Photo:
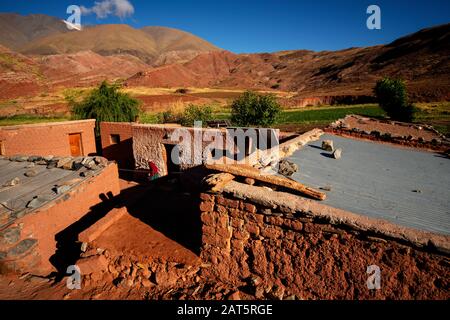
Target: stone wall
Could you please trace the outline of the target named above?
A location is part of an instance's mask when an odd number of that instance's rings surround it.
[[[89,214],[94,206],[102,202],[100,195],[118,195],[120,191],[117,166],[111,163],[97,174],[85,180],[71,190],[63,194],[57,199],[43,206],[24,216],[19,217],[5,227],[0,230],[0,273],[23,273],[28,272],[40,275],[47,275],[56,269],[49,260],[57,251],[57,234],[77,223],[80,219]]]
[[[429,244],[421,246],[408,240],[407,232],[391,232],[391,237],[386,230],[397,230],[395,226],[389,229],[383,223],[378,231],[376,220],[370,228],[363,228],[357,217],[352,226],[344,222],[346,218],[327,219],[324,214],[320,215],[311,203],[305,204],[305,210],[293,210],[289,205],[295,205],[292,200],[285,206],[276,198],[283,196],[280,192],[264,190],[266,194],[275,193],[267,202],[249,200],[241,200],[243,194],[231,189],[222,194],[202,193],[200,208],[203,227],[201,258],[212,265],[209,271],[212,276],[253,291],[257,298],[281,298],[294,295],[301,299],[449,299],[450,295],[448,290],[450,265],[448,253],[438,253],[435,246],[443,238],[447,247],[449,237],[424,239],[428,234],[412,231],[412,238]],[[377,290],[369,290],[367,286],[367,267],[376,264],[381,270],[381,288]]]
[[[81,135],[82,152],[85,156],[96,153],[95,138],[94,134],[95,120],[82,120],[78,121],[71,121],[48,123],[31,124],[27,125],[7,126],[0,127],[0,141],[2,149],[0,153],[3,155],[41,155],[70,156],[71,154],[69,139],[69,134],[80,133]]]

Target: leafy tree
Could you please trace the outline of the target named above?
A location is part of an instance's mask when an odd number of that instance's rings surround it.
[[[212,118],[212,108],[209,106],[201,106],[190,104],[184,111],[181,117],[181,124],[184,126],[194,126],[194,122],[197,121],[202,121],[202,125],[206,125],[207,121],[211,120]]]
[[[266,95],[259,94],[248,90],[235,100],[233,101],[231,106],[232,110],[231,121],[238,126],[269,126],[274,124],[281,111],[281,107],[277,101],[275,96],[270,94]]]
[[[415,111],[415,107],[408,102],[407,90],[405,84],[402,80],[398,79],[392,79],[387,77],[383,79],[378,81],[375,86],[374,91],[380,106],[392,119],[402,121],[407,121],[409,122],[413,120]]]
[[[170,109],[166,111],[162,112],[158,114],[158,122],[163,123],[177,123],[190,127],[194,126],[194,121],[202,121],[203,125],[206,125],[207,121],[212,119],[212,106],[202,106],[190,104],[183,110],[178,110]]]
[[[103,81],[98,88],[94,89],[85,97],[79,102],[72,101],[72,113],[76,119],[97,119],[96,132],[97,137],[100,133],[98,124],[102,121],[119,122],[129,122],[134,121],[140,112],[139,101],[126,94],[119,91],[119,85],[115,84],[110,84],[106,81]]]

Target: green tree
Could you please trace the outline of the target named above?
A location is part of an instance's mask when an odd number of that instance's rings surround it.
[[[184,126],[194,126],[194,122],[197,121],[202,121],[203,126],[205,126],[207,122],[208,121],[212,119],[212,108],[209,106],[200,106],[191,104],[187,106],[187,107],[184,111],[181,117],[181,124]]]
[[[103,121],[118,122],[129,122],[134,121],[140,112],[139,101],[126,94],[119,91],[120,86],[116,84],[110,84],[106,81],[103,81],[98,88],[94,89],[85,97],[79,102],[72,101],[72,113],[75,119],[97,119],[96,131],[96,135],[99,136],[99,123]]]
[[[265,95],[256,93],[248,90],[235,100],[232,102],[231,109],[232,107],[231,121],[238,126],[270,126],[274,124],[281,111],[281,108],[275,96],[270,94]]]
[[[380,106],[392,119],[402,121],[412,121],[414,117],[415,109],[413,105],[408,102],[408,98],[407,91],[405,84],[402,80],[398,79],[392,79],[387,77],[378,81],[374,89],[374,92]]]
[[[202,121],[202,125],[206,125],[208,121],[212,119],[212,112],[213,110],[211,106],[202,106],[191,104],[189,104],[183,111],[179,111],[171,109],[162,112],[157,115],[158,121],[160,123],[178,123],[184,126],[190,127],[194,126],[194,121]]]

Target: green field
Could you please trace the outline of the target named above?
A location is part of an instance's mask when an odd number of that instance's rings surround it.
[[[305,131],[315,127],[324,127],[336,120],[344,117],[349,114],[355,114],[370,117],[381,118],[386,115],[381,108],[375,104],[366,104],[362,105],[340,106],[325,106],[307,107],[299,109],[295,109],[283,110],[274,126],[282,130],[291,131]],[[414,122],[433,125],[438,130],[446,135],[450,134],[450,102],[441,102],[437,103],[420,103],[416,104],[418,110]],[[62,121],[71,119],[70,117],[60,116],[46,117],[35,115],[19,115],[11,117],[0,117],[0,126],[46,122]],[[231,115],[229,108],[221,107],[215,107],[213,117],[215,119],[230,119]],[[141,123],[157,123],[158,120],[157,113],[145,113],[140,116]]]
[[[305,107],[300,109],[284,110],[280,115],[277,122],[274,126],[283,130],[304,131],[316,126],[323,127],[336,120],[344,117],[349,114],[356,114],[371,117],[380,117],[384,116],[384,112],[376,105],[368,105],[336,106]],[[214,119],[230,119],[231,115],[229,109],[225,110],[223,108],[213,114]],[[142,123],[156,123],[157,119],[156,114],[151,113],[147,113],[140,117]]]
[[[51,116],[29,115],[14,115],[16,116],[6,117],[0,117],[0,126],[7,126],[24,124],[43,123],[48,122],[52,122],[65,121],[70,120],[70,117],[58,116]]]

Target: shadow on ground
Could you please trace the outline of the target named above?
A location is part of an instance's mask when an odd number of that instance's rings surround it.
[[[57,234],[54,238],[57,242],[57,251],[49,260],[57,270],[56,278],[60,280],[66,275],[67,266],[74,265],[81,255],[81,244],[78,240],[78,235],[101,219],[114,208],[126,207],[129,214],[145,223],[155,230],[160,232],[170,239],[176,242],[198,255],[200,251],[201,241],[201,224],[199,206],[199,192],[198,185],[193,186],[190,180],[185,179],[190,173],[168,176],[153,181],[142,183],[123,190],[117,196],[102,194],[98,195],[102,202],[90,208],[90,212],[82,218]],[[194,176],[204,174],[200,172],[191,172]],[[200,181],[195,178],[189,177],[195,181]]]

